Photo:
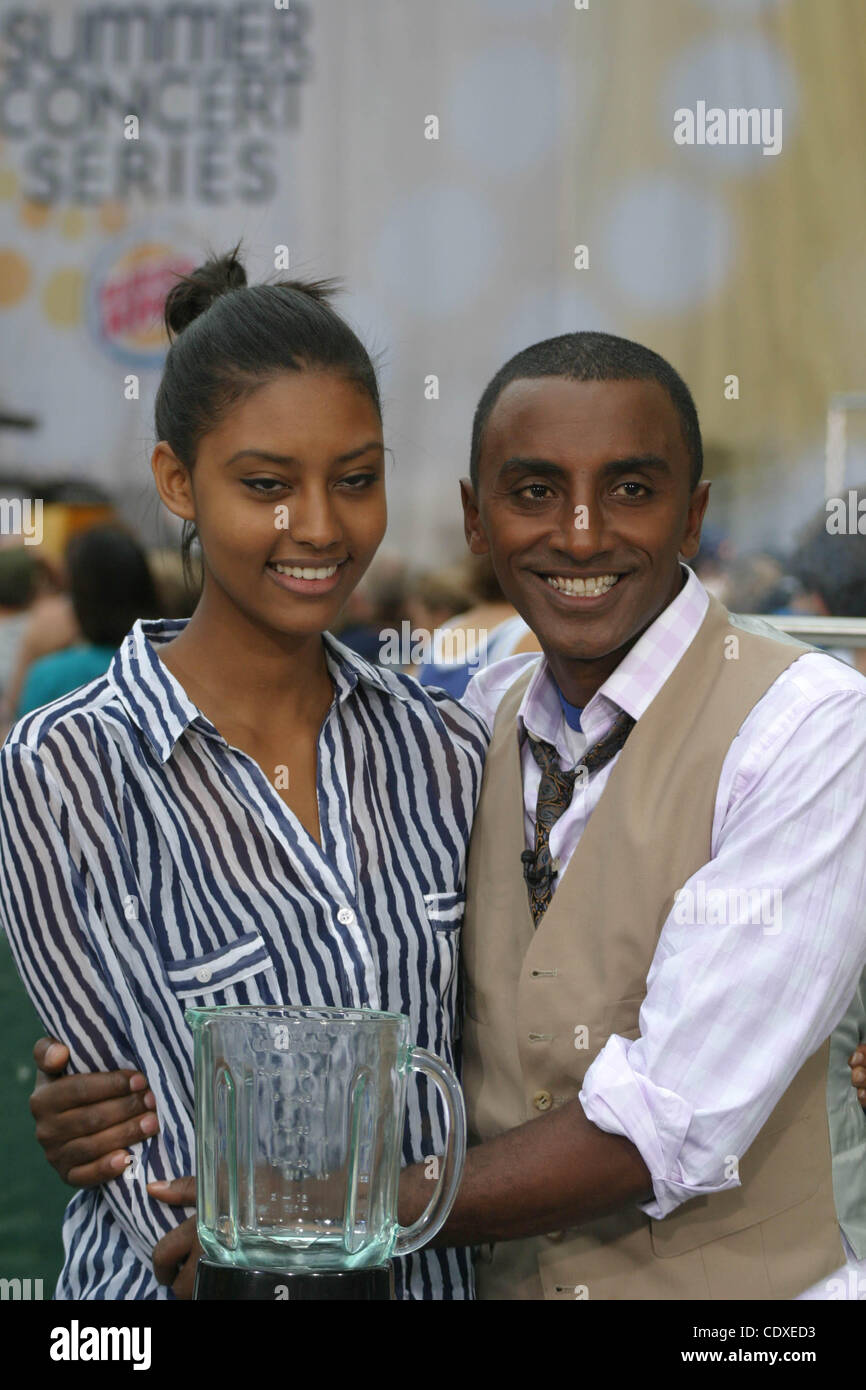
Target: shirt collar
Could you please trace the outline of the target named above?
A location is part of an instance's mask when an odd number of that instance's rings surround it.
[[[215,727],[190,699],[180,683],[159,658],[157,648],[180,634],[190,619],[138,619],[114,657],[107,671],[108,680],[153,749],[160,763],[166,762],[180,738],[189,727],[208,737],[227,743]],[[396,682],[390,683],[386,675],[326,632],[323,636],[326,660],[335,688],[335,700],[341,704],[354,693],[360,683],[399,698],[410,699],[411,695]]]
[[[681,563],[685,581],[679,593],[654,621],[583,708],[580,725],[591,741],[602,735],[622,709],[637,721],[646,710],[684,654],[699,629],[707,610],[709,596],[693,570]],[[545,657],[536,666],[518,712],[518,723],[521,730],[558,746],[562,739],[562,712],[555,684]]]

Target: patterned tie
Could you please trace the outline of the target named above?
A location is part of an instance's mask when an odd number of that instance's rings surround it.
[[[635,724],[635,720],[622,710],[609,732],[587,752],[574,769],[565,772],[560,768],[556,749],[546,741],[529,738],[531,751],[541,771],[536,814],[535,849],[523,852],[524,875],[529,889],[530,908],[535,926],[552,900],[553,881],[558,872],[558,863],[551,860],[549,838],[552,827],[571,803],[575,780],[583,768],[588,775],[604,766],[621,749]]]

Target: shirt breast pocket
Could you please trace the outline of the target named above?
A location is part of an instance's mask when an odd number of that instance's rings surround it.
[[[271,956],[264,939],[259,931],[251,931],[228,945],[199,956],[165,962],[167,979],[176,997],[185,1004],[207,1007],[229,1004],[265,1003],[278,1002],[273,998],[275,981]]]
[[[458,971],[460,936],[465,909],[465,891],[424,894],[424,902],[427,919],[433,931],[435,950],[434,966],[438,971],[437,989],[439,1000],[456,1008],[456,991]]]

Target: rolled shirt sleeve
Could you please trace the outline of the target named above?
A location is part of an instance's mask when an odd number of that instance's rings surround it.
[[[586,1073],[580,1099],[587,1117],[601,1129],[628,1138],[638,1148],[652,1176],[654,1196],[641,1210],[659,1220],[690,1198],[740,1185],[737,1165],[802,1066],[841,1021],[866,962],[866,699],[856,676],[850,688],[823,690],[804,675],[797,694],[768,727],[750,716],[752,734],[745,740],[746,723],[727,758],[719,786],[711,858],[681,889],[661,931],[649,976],[636,1041],[612,1035]]]

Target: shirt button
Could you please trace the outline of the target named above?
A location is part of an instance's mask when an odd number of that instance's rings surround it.
[[[209,967],[203,966],[196,971],[196,979],[203,984],[210,982],[212,975],[212,971]]]
[[[345,925],[351,925],[355,920],[355,913],[347,907],[341,907],[337,913],[337,919],[340,924]]]
[[[533,1106],[539,1111],[546,1111],[552,1106],[552,1096],[549,1091],[543,1090],[536,1093],[533,1098]]]

